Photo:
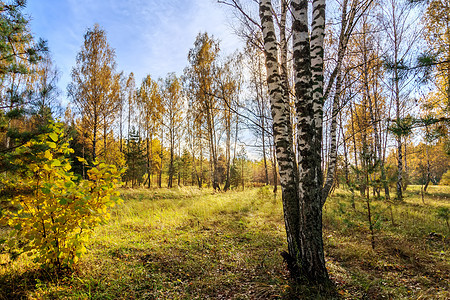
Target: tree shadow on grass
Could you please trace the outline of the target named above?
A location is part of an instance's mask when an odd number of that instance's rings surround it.
[[[30,294],[34,293],[42,284],[53,282],[59,278],[57,274],[41,269],[33,269],[20,274],[7,274],[0,276],[0,299],[10,300],[15,299],[28,299]]]
[[[160,241],[159,247],[149,250],[142,254],[140,258],[144,267],[161,290],[170,293],[169,298],[200,297],[207,297],[215,299],[281,299],[287,284],[287,271],[280,255],[281,250],[284,246],[284,241],[276,231],[257,231],[250,226],[251,210],[242,209],[238,211],[219,211],[220,218],[195,222],[189,218],[182,226],[178,227],[176,239]]]

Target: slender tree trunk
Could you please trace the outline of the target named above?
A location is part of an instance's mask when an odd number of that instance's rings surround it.
[[[398,170],[396,195],[398,201],[402,201],[403,199],[403,192],[402,194],[403,189],[402,185],[403,179],[403,172],[402,153],[402,148],[401,137],[397,137],[397,164]]]
[[[422,183],[421,188],[421,198],[424,205],[425,205],[424,190],[424,186]]]
[[[359,153],[360,159],[361,169],[358,171],[362,174],[359,177],[359,188],[361,197],[364,197],[366,192],[367,187],[365,178],[366,176],[368,166],[366,156],[367,158],[368,152],[367,143],[366,130],[362,129],[363,128],[362,123],[361,116],[358,115],[356,108],[354,110],[356,122],[361,131],[360,136],[361,134],[361,139],[362,143],[360,151],[356,152],[356,140],[354,141],[355,143],[355,159],[358,152]]]
[[[121,94],[120,102],[120,106],[119,127],[119,149],[120,153],[123,153],[123,101],[124,103],[123,98]]]
[[[212,105],[208,105],[206,111],[207,123],[208,127],[209,143],[211,156],[212,174],[212,185],[214,190],[220,190],[220,187],[218,181],[218,165],[217,156],[216,139],[215,135],[214,116],[212,110]]]
[[[369,191],[367,191],[366,200],[367,207],[368,213],[368,217],[369,227],[371,234],[371,246],[374,251],[375,247],[375,241],[373,224],[372,220],[370,202]],[[369,186],[368,179],[368,175],[367,178],[367,183],[366,181],[367,186]]]
[[[342,124],[343,124],[342,120],[341,109],[339,112],[340,123],[339,121],[340,128],[343,136],[343,140],[344,160],[344,169],[346,182],[347,186],[350,190],[352,195],[351,198],[351,204],[353,209],[356,209],[355,200],[354,189],[353,185],[350,181],[349,170],[349,162],[348,155],[347,140],[345,136],[344,129],[343,131]]]
[[[393,8],[393,24],[394,48],[394,65],[393,69],[394,75],[394,94],[396,106],[396,120],[397,124],[400,124],[401,112],[400,96],[399,81],[398,58],[399,48],[399,44],[397,32],[397,28],[395,16],[395,8]],[[399,135],[396,137],[397,141],[397,165],[398,169],[397,184],[396,194],[398,202],[403,200],[403,170],[402,147],[402,143],[401,136]]]
[[[130,137],[130,133],[131,127],[130,129],[131,123],[131,114],[132,96],[130,95],[128,95],[128,118],[127,123],[128,121],[127,128],[127,134],[128,140]],[[129,149],[127,149],[127,153],[129,154]],[[129,148],[128,146],[127,148]]]
[[[408,173],[407,155],[407,142],[405,137],[404,146],[404,153],[403,157],[404,161],[404,173],[403,188],[403,192],[405,192],[408,186],[408,180],[409,182]]]
[[[103,153],[103,159],[106,160],[107,158],[107,126],[106,121],[105,119],[103,134],[103,141],[104,143],[103,148],[104,146]]]
[[[233,164],[234,164],[236,157],[236,152],[238,136],[238,131],[239,125],[238,127],[239,121],[239,116],[237,115],[236,114],[235,131],[234,145],[233,154]]]
[[[224,187],[224,191],[228,191],[230,188],[230,170],[231,150],[231,112],[229,108],[227,108],[226,123],[226,174],[226,178]]]
[[[262,144],[263,159],[265,176],[264,181],[265,179],[265,185],[268,185],[269,183],[268,168],[267,164],[266,151],[265,132],[266,128],[265,123],[264,104],[261,98],[261,110],[262,114],[261,118]]]
[[[324,202],[332,187],[335,180],[335,176],[337,159],[337,118],[339,106],[339,102],[341,91],[342,77],[339,71],[336,82],[336,86],[331,113],[331,126],[330,130],[331,140],[330,147],[329,160],[325,184],[323,190],[323,195],[322,197]]]
[[[274,186],[273,191],[274,195],[276,195],[278,188],[278,181],[277,168],[276,155],[275,150],[275,146],[272,146],[272,166],[273,184]]]
[[[179,162],[178,167],[178,180],[177,184],[180,188],[181,184],[181,167]],[[179,156],[178,161],[181,162],[181,156],[182,158],[181,150],[181,146],[182,145],[178,144],[178,149],[179,151],[178,158]]]
[[[431,169],[429,155],[429,150],[427,142],[425,145],[426,154],[427,166],[427,171],[426,182],[423,188],[423,191],[426,192],[429,185],[429,183],[431,179]]]
[[[84,161],[86,159],[85,154],[85,143],[86,143],[85,141],[86,137],[85,139],[85,134],[86,133],[82,132],[83,137],[82,148],[82,153]],[[83,163],[82,166],[82,173],[83,179],[87,179],[85,167],[85,163]]]
[[[262,145],[263,159],[265,176],[264,180],[266,186],[269,182],[268,169],[266,155],[266,145],[265,141],[266,137],[265,115],[266,117],[265,108],[266,104],[263,97],[263,87],[264,81],[262,77],[263,73],[261,66],[259,58],[257,62],[258,68],[258,75],[259,77],[257,81],[255,78],[255,84],[257,95],[257,103],[260,116],[259,117],[261,132]],[[285,23],[285,13],[282,12],[281,24],[280,29],[283,32],[285,29],[284,25]],[[283,0],[282,4],[284,8],[286,5]],[[282,69],[283,67],[283,60],[282,58]],[[282,33],[282,41],[284,35]],[[282,51],[283,54],[283,48]]]
[[[147,137],[147,165],[148,183],[148,188],[151,188],[151,183],[152,165],[152,143],[153,133],[150,133]]]
[[[196,182],[197,183],[199,182],[199,178],[197,170],[195,156],[193,151],[192,153],[192,163],[191,180],[191,185],[194,186]],[[201,187],[200,185],[199,188]]]
[[[204,171],[203,170],[203,151],[201,146],[200,148],[200,176],[198,180],[199,188],[202,188],[203,186]]]
[[[362,187],[361,189],[362,183],[360,177],[360,170],[358,167],[358,161],[357,152],[358,154],[356,143],[356,134],[354,126],[354,121],[355,123],[354,117],[357,117],[354,112],[352,104],[351,106],[350,104],[351,122],[352,136],[353,148],[355,165],[356,173],[356,182],[358,183],[359,187],[360,195],[363,196],[364,196],[363,191]]]
[[[96,151],[97,133],[97,121],[98,119],[94,111],[95,116],[94,117],[93,133],[92,148],[92,160],[95,161],[96,159]]]
[[[171,144],[170,154],[169,169],[168,187],[168,188],[172,188],[173,187],[173,183],[174,167],[173,162],[174,158],[173,147]],[[171,142],[172,144],[172,141]]]
[[[160,167],[158,181],[158,187],[161,188],[162,186],[162,180],[163,162],[163,157],[164,159],[163,150],[163,146],[164,130],[165,129],[161,128],[161,133],[160,150],[160,154],[159,152],[160,160]]]
[[[267,162],[266,155],[266,151],[264,135],[263,134],[262,147],[263,155],[263,159],[265,175],[264,181],[265,179],[265,185],[268,185],[269,183],[268,167]]]
[[[380,121],[379,115],[380,114],[377,113],[373,114],[374,118],[373,120],[372,120],[374,128],[376,146],[378,154],[378,158],[380,163],[381,176],[381,180],[384,188],[385,196],[386,200],[390,201],[390,197],[389,184],[386,177],[385,158],[384,152],[383,152],[381,132],[381,125],[377,126]],[[374,97],[374,100],[375,110],[378,106],[378,97]]]
[[[241,183],[243,192],[245,190],[245,186],[244,171],[244,162],[245,164],[244,157],[241,162]]]

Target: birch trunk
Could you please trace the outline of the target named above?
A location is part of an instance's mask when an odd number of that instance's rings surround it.
[[[310,41],[308,30],[308,2],[304,0],[292,1],[291,6],[293,17],[293,47],[295,90],[295,104],[297,125],[298,169],[294,153],[288,89],[281,75],[277,40],[273,23],[271,0],[260,0],[260,18],[263,32],[264,48],[266,59],[267,79],[272,111],[274,140],[282,190],[282,198],[289,253],[282,254],[288,265],[292,278],[298,282],[305,280],[318,284],[330,283],[325,265],[322,235],[322,189],[321,150],[323,107],[323,45],[325,18],[325,0],[313,0],[313,17],[311,37]]]
[[[292,276],[297,279],[300,275],[299,269],[300,265],[299,210],[297,179],[298,175],[294,170],[296,169],[294,152],[293,152],[290,134],[291,127],[288,98],[285,91],[279,69],[277,43],[272,16],[272,6],[270,0],[264,0],[260,2],[260,16],[263,34],[264,44],[264,50],[266,59],[267,79],[269,93],[271,105],[271,112],[273,120],[273,130],[275,149],[279,168],[280,180],[282,191],[283,210],[286,229],[289,257],[288,265]]]
[[[335,176],[337,157],[337,118],[339,106],[339,101],[341,92],[341,88],[342,78],[340,71],[336,80],[336,88],[335,93],[333,98],[333,102],[331,114],[332,117],[331,122],[331,126],[330,130],[331,140],[330,149],[329,162],[326,175],[326,179],[323,191],[322,200],[323,202],[328,195],[333,185]]]

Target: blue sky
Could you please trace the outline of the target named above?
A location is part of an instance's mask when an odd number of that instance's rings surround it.
[[[169,72],[180,74],[187,63],[187,55],[199,32],[208,32],[221,41],[221,47],[224,54],[229,54],[242,45],[238,37],[234,35],[230,26],[228,8],[218,4],[213,0],[28,0],[25,12],[31,16],[31,28],[36,37],[40,37],[48,41],[50,51],[57,67],[62,72],[59,84],[65,104],[67,85],[70,81],[70,73],[83,42],[83,36],[87,29],[97,23],[106,30],[108,42],[116,51],[117,69],[125,71],[125,73],[134,72],[138,85],[144,76],[148,74],[155,78],[164,76]]]

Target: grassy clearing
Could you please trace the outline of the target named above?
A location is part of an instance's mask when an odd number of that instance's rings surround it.
[[[28,256],[22,255],[12,262],[5,254],[0,255],[0,299],[214,299],[261,299],[294,298],[280,253],[286,246],[280,198],[274,199],[268,188],[216,194],[209,190],[199,190],[195,188],[166,190],[123,190],[124,204],[114,208],[110,222],[95,229],[86,254],[74,272],[69,274],[49,274],[37,268]],[[420,187],[409,187],[405,203],[393,205],[394,226],[391,219],[389,206],[381,200],[371,202],[376,222],[375,250],[371,249],[365,202],[357,197],[355,210],[351,205],[349,192],[338,190],[327,202],[324,212],[324,238],[329,271],[337,285],[339,294],[348,299],[449,299],[449,233],[445,221],[437,217],[438,207],[450,207],[450,187],[431,187],[422,203]]]
[[[422,201],[420,186],[413,186],[408,188],[404,202],[390,205],[383,200],[371,200],[372,217],[375,229],[375,250],[371,248],[366,201],[360,198],[355,199],[355,209],[350,205],[351,193],[338,190],[326,204],[324,214],[324,241],[329,262],[328,267],[339,287],[341,293],[345,298],[358,299],[364,298],[373,299],[450,299],[450,287],[449,230],[445,221],[438,217],[439,207],[450,207],[450,186],[431,186],[425,197],[425,205]]]

